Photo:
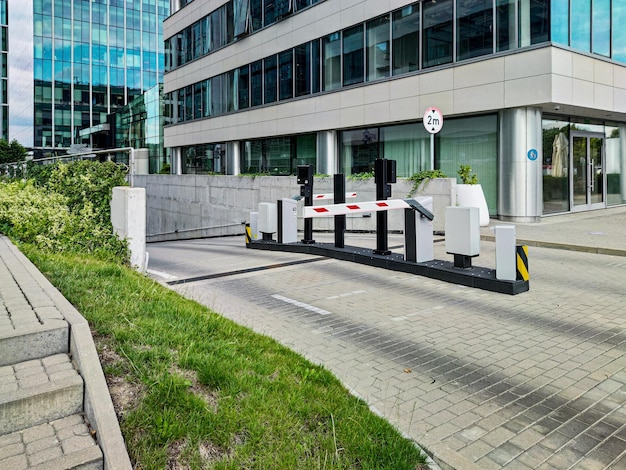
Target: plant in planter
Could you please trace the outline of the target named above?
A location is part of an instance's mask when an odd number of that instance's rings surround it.
[[[414,174],[407,179],[413,183],[413,185],[410,191],[407,195],[407,197],[412,197],[415,192],[420,188],[420,184],[425,183],[421,190],[424,190],[428,182],[429,181],[434,178],[446,178],[447,176],[439,169],[432,170],[423,170]]]
[[[461,164],[457,172],[462,183],[457,185],[457,206],[475,207],[479,207],[480,226],[489,226],[489,212],[488,208],[482,187],[479,183],[477,175],[472,173],[471,166]]]

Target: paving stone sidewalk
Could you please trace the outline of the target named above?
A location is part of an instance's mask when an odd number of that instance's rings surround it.
[[[242,248],[243,240],[219,239],[149,245],[152,268],[176,277],[206,273],[206,279],[171,287],[234,320],[273,338],[332,370],[347,386],[428,451],[442,468],[471,469],[626,469],[626,257],[534,246],[530,248],[531,291],[514,296],[482,291],[415,276],[325,258],[309,263],[241,273],[241,268],[292,262],[304,257],[283,253],[260,253]],[[592,219],[574,218],[568,230],[573,234],[605,231],[619,243],[619,238]],[[495,257],[493,243],[483,240],[481,255],[474,264],[491,267]],[[443,243],[436,243],[436,257],[444,260]],[[620,229],[626,240],[626,224]]]

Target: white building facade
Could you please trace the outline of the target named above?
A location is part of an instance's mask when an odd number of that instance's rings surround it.
[[[407,177],[433,166],[454,178],[461,164],[470,164],[482,184],[492,217],[519,222],[536,222],[546,215],[605,208],[626,203],[626,27],[626,2],[614,0],[579,1],[549,0],[450,0],[425,1],[377,0],[171,0],[171,15],[164,23],[166,60],[164,86],[174,124],[164,128],[165,146],[171,149],[175,173],[242,173],[295,174],[297,164],[314,163],[316,173],[349,175],[371,172],[376,158],[396,159],[398,177]],[[421,120],[429,107],[439,108],[445,122],[432,141]]]

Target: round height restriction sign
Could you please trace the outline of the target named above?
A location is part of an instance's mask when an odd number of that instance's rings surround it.
[[[438,133],[442,129],[443,125],[443,116],[440,110],[434,107],[430,107],[425,111],[423,118],[423,123],[425,128],[429,133],[434,134]]]

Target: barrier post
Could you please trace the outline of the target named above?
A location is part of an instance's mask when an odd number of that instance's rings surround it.
[[[313,166],[309,164],[305,165],[298,165],[297,170],[297,184],[301,184],[301,196],[304,197],[304,206],[313,206]],[[301,243],[310,244],[316,243],[313,239],[313,220],[309,218],[304,220],[304,237]]]
[[[513,281],[517,278],[516,261],[516,249],[515,245],[516,239],[516,235],[515,226],[498,225],[494,227],[496,250],[496,279]]]
[[[335,247],[340,248],[344,248],[345,244],[346,215],[344,214],[334,216],[335,234]],[[334,184],[334,203],[345,203],[346,198],[345,189],[345,174],[335,174],[333,182]]]
[[[375,171],[376,197],[378,201],[387,200],[391,195],[391,185],[388,183],[395,183],[396,179],[396,161],[380,158],[375,160]],[[374,253],[381,255],[388,255],[392,253],[388,248],[388,215],[387,211],[380,211],[376,213],[377,221],[377,247]]]

